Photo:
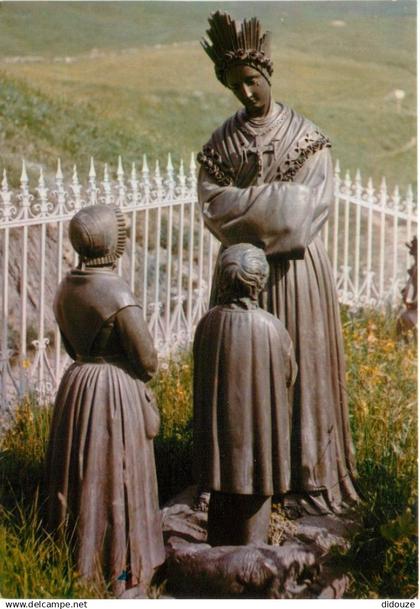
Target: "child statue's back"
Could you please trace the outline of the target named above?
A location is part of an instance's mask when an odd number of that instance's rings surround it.
[[[250,244],[237,244],[224,251],[220,260],[220,276],[221,294],[220,303],[209,311],[198,324],[194,343],[194,461],[199,488],[211,490],[209,509],[209,544],[214,545],[240,545],[267,540],[272,494],[282,495],[290,490],[290,422],[288,387],[294,382],[296,367],[291,340],[281,321],[258,306],[258,295],[265,285],[268,274],[268,266],[264,252]]]

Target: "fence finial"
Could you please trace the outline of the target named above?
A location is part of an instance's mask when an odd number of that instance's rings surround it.
[[[368,196],[369,201],[371,204],[375,203],[374,192],[375,194],[375,189],[374,189],[372,177],[369,177],[368,179],[366,191]]]
[[[352,181],[351,180],[350,171],[348,170],[346,170],[344,184],[347,189],[350,190],[351,188]]]
[[[387,204],[387,200],[388,196],[387,191],[387,186],[385,177],[382,177],[379,189],[379,201],[382,208],[385,208]]]
[[[44,188],[45,186],[45,182],[43,170],[42,165],[40,168],[40,172],[39,179],[38,183],[41,188]]]
[[[77,211],[81,208],[82,204],[81,193],[81,187],[78,176],[77,168],[76,163],[73,167],[73,171],[71,189],[73,193],[74,197],[74,210]]]
[[[136,204],[137,202],[137,193],[139,186],[139,184],[137,178],[137,174],[136,165],[133,161],[133,163],[131,163],[131,167],[130,184],[132,193],[132,199]]]
[[[155,171],[155,176],[156,178],[160,178],[161,174],[160,171],[160,167],[159,160],[156,160]]]
[[[132,162],[130,179],[131,191],[132,191],[129,197],[134,204],[137,204],[138,198],[138,189],[139,185],[138,182],[136,166],[135,162]]]
[[[147,159],[147,155],[145,154],[143,154],[142,169],[142,174],[144,175],[149,173],[149,171]]]
[[[392,198],[392,202],[395,210],[399,210],[400,206],[400,199],[401,199],[398,185],[396,185],[393,191]]]
[[[407,188],[406,198],[407,202],[412,203],[413,201],[413,191],[412,186],[410,183]]]
[[[109,178],[108,163],[105,163],[104,166],[104,182],[105,184],[109,184]]]
[[[118,157],[117,180],[118,195],[116,203],[120,207],[124,206],[126,189],[124,181],[124,171],[122,163],[122,159],[120,155]]]
[[[63,175],[61,165],[61,160],[59,157],[57,160],[57,165],[56,180],[58,181],[62,181],[63,179]]]
[[[2,188],[3,191],[6,192],[8,191],[8,186],[7,173],[5,168],[3,171]]]
[[[8,188],[8,184],[7,180],[6,169],[4,169],[3,174],[2,187],[0,192],[1,194],[2,208],[0,211],[0,224],[2,220],[3,221],[7,222],[11,220],[13,215],[16,213],[16,208],[11,204],[12,196],[12,192]]]
[[[408,221],[410,225],[408,229],[408,233],[411,233],[411,228],[412,216],[414,207],[414,203],[413,192],[411,184],[409,184],[407,188],[405,199],[403,205],[408,215]]]
[[[17,198],[21,203],[22,214],[22,218],[26,219],[28,216],[28,212],[31,200],[34,198],[29,192],[28,186],[29,182],[26,170],[26,164],[24,159],[22,159],[22,170],[20,180],[20,193]]]
[[[90,161],[89,178],[96,178],[96,173],[94,163],[94,158],[92,157],[91,156]]]
[[[122,180],[124,175],[124,171],[122,163],[122,158],[120,154],[118,157],[117,179]]]
[[[25,160],[23,158],[22,161],[22,170],[20,180],[22,186],[25,185],[27,185],[29,180],[28,179],[27,173]]]
[[[190,173],[195,175],[196,165],[195,161],[195,157],[194,153],[191,153],[190,168]]]
[[[174,169],[171,156],[171,153],[168,153],[167,170],[167,172],[168,174],[172,174]]]
[[[108,168],[108,163],[104,163],[104,175],[102,184],[103,186],[103,196],[99,198],[102,201],[106,204],[111,204],[113,199],[112,198],[112,191]]]
[[[52,206],[48,201],[48,189],[45,184],[44,175],[42,165],[40,168],[40,173],[38,182],[38,186],[36,189],[39,195],[40,203],[36,205],[40,212],[42,217],[47,217],[48,214]]]
[[[98,200],[97,193],[98,193],[98,189],[96,185],[96,174],[93,157],[92,156],[90,161],[89,180],[89,187],[87,191],[89,195],[89,205],[93,205],[97,204]]]

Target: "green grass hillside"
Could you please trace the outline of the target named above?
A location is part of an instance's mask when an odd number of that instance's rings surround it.
[[[365,177],[372,175],[376,181],[385,174],[391,184],[398,183],[403,187],[416,178],[415,2],[405,1],[397,3],[383,2],[94,2],[2,3],[0,10],[0,164],[12,172],[13,183],[17,182],[20,160],[23,155],[33,168],[40,163],[52,169],[57,156],[61,156],[67,169],[76,161],[86,168],[90,154],[104,162],[113,162],[120,153],[127,161],[138,160],[144,152],[163,160],[169,151],[178,159],[198,150],[215,127],[238,107],[232,95],[217,82],[210,61],[197,43],[207,28],[207,15],[218,7],[231,11],[235,17],[259,15],[264,25],[273,31],[273,56],[275,67],[273,90],[276,98],[289,104],[312,119],[332,138],[335,156],[352,172],[359,166]],[[391,93],[396,89],[403,89],[406,95],[399,112]]]

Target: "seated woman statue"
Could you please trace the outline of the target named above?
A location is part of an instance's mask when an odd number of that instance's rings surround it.
[[[140,307],[126,284],[114,271],[116,261],[123,253],[126,239],[125,220],[119,209],[102,205],[84,207],[71,219],[69,231],[71,243],[80,257],[80,265],[68,273],[59,286],[54,303],[54,311],[66,350],[75,361],[64,373],[55,401],[47,458],[48,523],[50,530],[61,529],[73,541],[78,571],[85,579],[110,581],[115,596],[121,595],[127,588],[138,585],[145,592],[155,570],[165,559],[158,499],[153,444],[153,438],[158,432],[160,420],[153,396],[145,383],[156,373],[157,355]]]
[[[267,281],[269,268],[263,251],[250,244],[238,244],[225,249],[220,260],[220,304],[210,309],[200,321],[194,337],[194,431],[193,437],[195,473],[199,488],[211,489],[208,519],[208,544],[213,545],[243,545],[267,541],[272,494],[285,494],[290,489],[291,474],[290,453],[289,401],[288,390],[296,375],[296,367],[291,340],[281,321],[258,306],[258,295]]]
[[[274,102],[271,95],[272,62],[270,56],[269,32],[262,34],[257,18],[236,22],[226,13],[216,12],[209,20],[208,41],[203,41],[203,47],[215,65],[216,76],[244,106],[214,132],[198,157],[201,167],[199,176],[198,195],[206,226],[221,241],[222,249],[236,243],[249,242],[263,249],[267,256],[270,269],[268,283],[259,298],[260,305],[283,321],[293,341],[299,371],[295,385],[291,421],[291,457],[292,469],[291,492],[282,500],[295,509],[311,513],[340,512],[359,499],[355,487],[355,461],[350,428],[345,383],[345,369],[340,316],[332,270],[319,233],[327,218],[333,194],[333,173],[328,140],[314,124],[283,103]],[[218,302],[220,284],[216,268],[212,289],[212,305]]]

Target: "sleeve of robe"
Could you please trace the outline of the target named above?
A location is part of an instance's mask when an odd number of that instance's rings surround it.
[[[153,345],[153,341],[143,316],[141,308],[137,306],[129,306],[122,309],[116,314],[115,321],[115,326],[119,336],[122,345],[132,368],[137,377],[145,382],[149,381],[157,371],[157,353]]]
[[[331,157],[328,149],[322,149],[307,159],[296,175],[293,182],[285,182],[277,181],[241,188],[233,186],[220,186],[203,167],[199,172],[198,197],[202,210],[205,224],[225,247],[242,242],[249,242],[263,248],[267,255],[284,254],[292,258],[302,257],[305,249],[326,221],[333,192],[333,174]]]
[[[138,306],[127,306],[119,311],[115,317],[115,327],[134,374],[143,382],[140,390],[143,394],[141,401],[145,425],[146,436],[152,440],[158,433],[160,426],[160,415],[153,392],[144,384],[152,378],[157,371],[158,363],[158,359],[156,349],[154,348],[153,341],[142,313],[142,309]]]
[[[76,354],[72,346],[65,336],[61,330],[60,329],[60,333],[61,337],[65,350],[70,357],[74,360],[76,359]]]

